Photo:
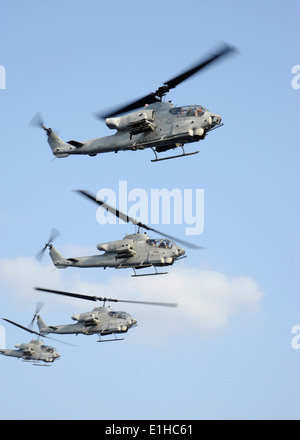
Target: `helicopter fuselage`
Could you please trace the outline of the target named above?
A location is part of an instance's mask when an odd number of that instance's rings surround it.
[[[0,349],[0,354],[11,357],[21,358],[21,359],[29,361],[42,361],[48,363],[52,363],[61,356],[54,347],[46,346],[42,341],[38,340],[34,340],[29,343],[16,344],[15,346],[18,350],[8,349]]]
[[[222,125],[220,116],[211,112],[203,107],[199,105],[175,107],[169,102],[159,102],[151,104],[140,110],[121,117],[109,118],[106,119],[106,125],[111,129],[116,129],[117,131],[114,135],[93,139],[82,142],[72,140],[66,143],[60,139],[52,129],[43,127],[47,133],[48,137],[48,141],[53,153],[57,157],[66,157],[70,155],[87,155],[94,156],[102,153],[111,152],[144,150],[146,148],[152,148],[155,153],[159,153],[179,147],[187,143],[192,143],[204,139],[208,132]]]
[[[40,332],[46,335],[50,333],[57,334],[79,334],[90,335],[97,334],[102,336],[127,332],[129,328],[137,325],[137,321],[126,312],[120,312],[113,311],[108,307],[103,306],[94,308],[93,311],[74,315],[70,318],[78,322],[76,324],[72,324],[53,326],[47,326],[40,316],[37,317],[37,321]]]
[[[185,250],[178,246],[170,240],[164,239],[150,239],[147,234],[137,233],[135,234],[127,234],[124,239],[102,244],[98,244],[98,249],[105,252],[103,254],[83,257],[79,257],[65,258],[56,250],[52,244],[49,245],[50,251],[50,256],[54,264],[57,268],[78,267],[89,268],[96,267],[100,267],[104,268],[109,267],[118,269],[123,268],[144,268],[154,266],[159,267],[172,265],[177,258],[181,257],[185,254]]]

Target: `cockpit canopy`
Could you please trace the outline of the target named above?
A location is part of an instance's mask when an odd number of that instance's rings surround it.
[[[42,350],[47,352],[50,353],[54,353],[54,348],[49,346],[42,345],[41,348]]]
[[[172,249],[172,248],[174,244],[172,241],[165,239],[162,240],[158,239],[150,239],[146,241],[147,244],[154,247],[168,249]]]
[[[122,312],[112,311],[108,313],[109,316],[116,319],[125,319],[123,320],[130,318],[130,315],[128,313],[124,312]]]
[[[208,110],[203,107],[199,105],[192,105],[194,106],[189,106],[175,107],[170,110],[170,113],[174,115],[183,116],[200,117]]]

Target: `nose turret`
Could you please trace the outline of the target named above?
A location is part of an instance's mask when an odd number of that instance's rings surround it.
[[[218,124],[216,125],[220,125],[222,120],[221,116],[216,114],[212,114],[211,116],[212,120],[212,124],[214,125]]]
[[[133,326],[137,325],[137,320],[131,317],[130,325]]]
[[[127,314],[127,323],[129,329],[131,327],[137,325],[137,320],[134,318],[128,313]]]
[[[177,248],[175,251],[176,258],[177,257],[179,257],[185,255],[185,249],[178,247]]]
[[[213,112],[207,111],[206,110],[204,117],[204,121],[206,122],[207,126],[206,125],[207,130],[210,130],[214,128],[214,127],[218,127],[222,125],[222,119],[220,115],[212,113]]]

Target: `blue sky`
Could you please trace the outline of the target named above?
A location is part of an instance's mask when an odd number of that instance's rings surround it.
[[[52,368],[38,368],[2,356],[0,360],[1,386],[0,419],[166,419],[299,418],[299,381],[300,351],[291,348],[293,326],[299,325],[299,210],[298,197],[299,179],[298,120],[300,91],[292,88],[292,67],[300,64],[297,20],[300,11],[298,2],[215,2],[154,0],[145,6],[135,0],[126,2],[68,1],[47,3],[30,0],[25,3],[0,1],[1,64],[6,69],[6,90],[0,90],[1,199],[0,218],[0,315],[28,325],[38,299],[46,302],[41,313],[47,324],[70,323],[70,315],[87,310],[94,305],[36,294],[31,288],[36,285],[115,296],[129,299],[179,301],[177,310],[144,309],[140,306],[123,307],[138,319],[139,326],[127,333],[125,342],[114,344],[97,344],[96,337],[76,337],[77,348],[54,344],[63,356]],[[55,245],[67,256],[90,250],[96,253],[97,243],[120,238],[133,230],[129,225],[98,225],[94,207],[73,193],[73,189],[82,188],[95,192],[102,188],[118,189],[119,181],[127,181],[129,190],[140,188],[149,193],[153,188],[205,189],[205,225],[203,233],[194,239],[206,248],[200,251],[188,250],[188,258],[171,268],[168,276],[133,280],[127,271],[78,270],[54,271],[48,256],[40,264],[34,258],[54,226],[62,232]],[[41,110],[47,125],[57,130],[62,139],[84,140],[112,134],[107,127],[92,116],[94,112],[132,100],[152,91],[196,61],[221,41],[225,41],[239,48],[239,53],[184,83],[168,95],[175,105],[200,104],[222,116],[225,125],[195,146],[201,153],[187,158],[153,164],[151,151],[108,154],[93,158],[80,156],[54,160],[43,132],[28,127],[32,116]],[[6,347],[31,339],[30,335],[6,324]],[[184,236],[184,224],[156,227],[178,237]]]

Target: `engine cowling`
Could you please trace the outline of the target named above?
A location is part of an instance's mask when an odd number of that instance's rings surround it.
[[[155,128],[156,127],[153,123],[155,116],[155,110],[143,110],[137,112],[131,113],[122,117],[110,118],[106,118],[106,125],[111,129],[116,129],[119,131],[133,131],[138,132],[147,131]]]
[[[125,239],[127,240],[118,240],[113,242],[107,243],[101,243],[97,245],[97,247],[100,251],[111,252],[116,252],[122,250],[126,251],[129,250],[133,250],[134,246],[134,240],[130,239]]]
[[[98,312],[87,312],[89,313],[85,313],[74,315],[72,315],[71,318],[76,321],[83,323],[87,326],[97,325],[100,324],[99,316]]]

